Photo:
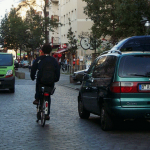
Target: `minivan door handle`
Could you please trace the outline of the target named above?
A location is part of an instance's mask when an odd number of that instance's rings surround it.
[[[89,80],[91,80],[89,81],[93,83],[94,82],[94,78],[92,76]]]

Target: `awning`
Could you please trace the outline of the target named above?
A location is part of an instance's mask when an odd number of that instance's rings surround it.
[[[66,49],[62,48],[64,49],[59,49],[56,53],[56,54],[64,52],[68,50],[69,49]]]

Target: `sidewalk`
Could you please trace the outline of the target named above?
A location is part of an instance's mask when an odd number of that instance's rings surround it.
[[[56,85],[59,85],[67,87],[72,89],[79,90],[80,86],[81,88],[81,83],[80,82],[74,83],[70,83],[70,75],[62,74],[61,73],[59,82],[56,83]],[[24,72],[25,74],[25,79],[20,79],[16,77],[16,80],[31,80],[30,75],[29,69],[27,68],[18,68],[18,72]]]

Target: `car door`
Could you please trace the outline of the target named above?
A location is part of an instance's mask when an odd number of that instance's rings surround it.
[[[98,91],[98,87],[97,89],[98,82],[97,84],[98,79],[94,78],[93,77],[93,70],[97,70],[94,68],[98,68],[96,67],[100,66],[100,64],[104,62],[106,58],[106,56],[102,56],[98,58],[94,63],[90,69],[89,67],[90,71],[88,71],[87,76],[88,74],[88,78],[83,84],[84,88],[83,95],[83,99],[85,100],[84,104],[87,109],[91,112],[96,113],[94,114],[99,114],[99,109],[97,103]]]
[[[97,64],[98,57],[97,60],[96,58],[92,64],[91,64],[89,69],[88,70],[85,74],[83,78],[82,87],[82,97],[84,105],[84,106],[87,110],[91,111],[91,104],[89,103],[90,101],[91,96],[92,98],[92,93],[91,89],[92,85],[91,85],[93,69],[94,69],[96,62]]]
[[[92,86],[93,92],[92,97],[94,98],[89,100],[93,110],[92,111],[97,114],[100,114],[100,101],[103,97],[105,99],[109,98],[109,87],[113,78],[116,64],[117,58],[116,56],[111,55],[108,55],[101,57],[97,62],[93,71],[92,77],[93,81]]]
[[[106,61],[107,57],[106,55],[103,56],[101,56],[99,60],[97,62],[93,70],[92,77],[91,76],[92,80],[91,86],[92,92],[92,98],[89,99],[89,103],[91,106],[91,111],[95,113],[96,114],[100,114],[100,109],[98,104],[99,94],[98,96],[99,92],[99,85],[101,85],[103,80],[99,77],[103,76],[102,73],[102,65],[103,67]]]

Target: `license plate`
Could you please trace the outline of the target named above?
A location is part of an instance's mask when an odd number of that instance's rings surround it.
[[[150,84],[140,84],[139,86],[139,90],[143,91],[147,91],[150,90]]]

